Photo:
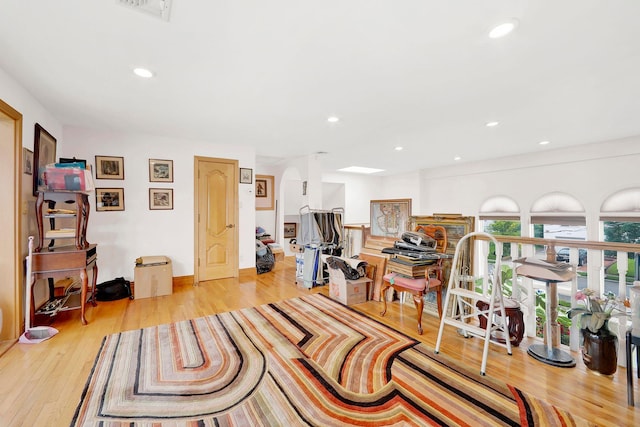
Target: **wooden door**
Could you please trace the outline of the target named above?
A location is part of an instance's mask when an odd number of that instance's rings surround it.
[[[23,300],[22,295],[23,285],[21,236],[22,224],[20,215],[22,170],[21,166],[22,158],[22,115],[0,99],[0,193],[4,195],[4,205],[0,213],[0,220],[3,225],[3,243],[0,247],[0,275],[3,279],[0,283],[0,306],[2,313],[2,327],[0,333],[0,355],[4,346],[3,342],[10,341],[17,339],[21,333],[22,325]]]
[[[195,282],[238,276],[238,233],[237,229],[238,217],[238,162],[235,160],[195,157],[195,166],[196,191],[195,198],[196,249]]]

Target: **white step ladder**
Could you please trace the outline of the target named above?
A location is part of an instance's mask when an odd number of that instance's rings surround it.
[[[490,342],[506,348],[510,356],[512,352],[502,291],[501,272],[502,244],[491,235],[483,232],[472,232],[462,237],[457,244],[453,260],[435,350],[435,354],[439,352],[445,325],[450,325],[458,328],[465,337],[474,336],[484,338],[484,345],[482,363],[480,373],[485,375],[488,352]],[[482,236],[495,244],[496,252],[496,259],[493,274],[490,278],[491,290],[490,296],[474,291],[476,279],[463,265],[466,240],[477,236]],[[485,329],[479,326],[478,316],[485,316],[487,320]],[[475,305],[479,300],[487,303],[487,310],[481,310]],[[507,337],[503,343],[490,339],[491,335]]]

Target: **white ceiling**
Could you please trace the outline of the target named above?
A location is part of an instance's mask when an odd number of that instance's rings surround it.
[[[640,134],[640,0],[320,0],[173,0],[169,23],[121,6],[114,0],[0,0],[0,67],[21,84],[65,125],[159,134],[223,143],[255,146],[260,162],[326,152],[323,163],[326,170],[353,165],[386,169],[381,175],[451,164],[457,154],[465,162],[631,136]],[[514,33],[502,39],[488,39],[490,28],[508,18],[517,18],[520,24]],[[157,76],[145,81],[131,74],[134,66],[148,66]],[[342,118],[338,125],[326,123],[331,114]],[[493,129],[483,125],[494,119],[501,124]],[[539,146],[541,140],[551,140],[551,145]],[[392,149],[399,144],[405,148],[399,153]]]

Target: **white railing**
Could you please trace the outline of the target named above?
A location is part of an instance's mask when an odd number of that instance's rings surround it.
[[[612,290],[621,298],[628,297],[626,277],[628,270],[628,253],[640,253],[640,245],[635,244],[555,239],[532,238],[511,236],[495,236],[500,243],[511,243],[510,253],[504,255],[513,260],[523,257],[537,257],[549,260],[556,260],[556,248],[569,247],[569,263],[575,266],[579,272],[571,282],[558,283],[557,289],[559,297],[571,300],[571,307],[576,305],[575,295],[578,289],[586,287],[601,295],[612,288],[611,281],[606,281],[606,269],[609,265],[604,255],[605,251],[615,251],[618,269],[618,285]],[[520,302],[525,320],[525,330],[528,337],[536,337],[536,290],[545,289],[545,284],[526,277],[518,277],[512,267],[512,298]],[[482,277],[485,290],[488,283],[489,270],[486,266],[489,255],[489,241],[479,239],[475,242],[474,261],[474,275]],[[344,256],[354,256],[368,246],[365,241],[367,226],[358,225],[344,227],[349,244]],[[618,363],[623,366],[626,364],[624,342],[626,329],[631,326],[625,317],[611,318],[609,324],[610,330],[617,334],[619,340]],[[579,350],[580,342],[579,330],[575,321],[570,330],[569,348],[575,351]],[[585,265],[578,267],[579,249],[587,249],[587,261]],[[552,331],[552,342],[556,345],[560,344],[559,324]],[[512,262],[502,261],[505,264],[513,266]]]
[[[606,279],[606,268],[611,264],[605,261],[604,251],[615,251],[618,270],[618,278],[617,289],[612,290],[622,299],[628,298],[626,275],[628,271],[628,252],[640,253],[640,245],[619,243],[514,237],[508,236],[494,236],[502,243],[511,243],[510,259],[514,260],[523,257],[535,257],[555,261],[557,247],[569,247],[569,261],[579,273],[569,282],[558,283],[558,296],[570,299],[572,307],[576,305],[575,295],[578,289],[587,287],[600,296],[612,288]],[[520,302],[525,318],[525,329],[527,337],[536,337],[536,304],[535,291],[544,288],[545,284],[527,277],[517,276],[512,268],[512,297]],[[613,317],[609,323],[610,330],[618,335],[619,343],[624,342],[626,329],[630,326],[630,320],[624,317]],[[489,241],[476,241],[476,265],[481,268],[484,263],[479,261],[488,258]],[[580,334],[577,324],[573,322],[570,331],[569,349],[576,351],[580,348]],[[552,341],[555,346],[560,344],[559,324],[552,329]],[[626,362],[624,345],[619,344],[618,364],[624,366]],[[579,252],[581,248],[587,250],[587,262],[579,268]],[[557,306],[550,306],[553,313],[557,316]],[[487,276],[489,272],[479,271],[480,276]],[[541,246],[546,249],[541,252],[535,249]]]

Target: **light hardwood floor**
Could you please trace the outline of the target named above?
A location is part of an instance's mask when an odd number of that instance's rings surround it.
[[[40,344],[16,344],[0,358],[0,426],[62,426],[69,425],[103,337],[108,334],[207,315],[281,300],[315,292],[327,293],[326,286],[308,290],[295,286],[295,269],[293,257],[287,257],[284,262],[278,262],[272,272],[256,275],[253,270],[244,270],[238,279],[226,279],[202,283],[198,286],[175,285],[173,295],[149,299],[102,302],[96,307],[87,309],[88,326],[81,326],[77,310],[60,314],[53,324],[61,333]],[[586,370],[578,354],[573,355],[578,360],[577,367],[572,369],[551,367],[536,361],[526,354],[528,342],[526,338],[520,347],[514,348],[513,355],[509,357],[503,348],[491,345],[486,374],[501,380],[601,425],[640,426],[640,408],[627,407],[625,369],[620,367],[613,377],[603,377]],[[423,318],[424,335],[417,336],[414,305],[391,303],[385,317],[380,316],[382,302],[367,302],[353,307],[434,347],[438,328],[438,318],[427,314]],[[446,331],[441,353],[479,370],[482,352],[482,341],[476,338],[464,339],[452,329]],[[640,407],[640,392],[637,379],[633,379],[637,402]]]

